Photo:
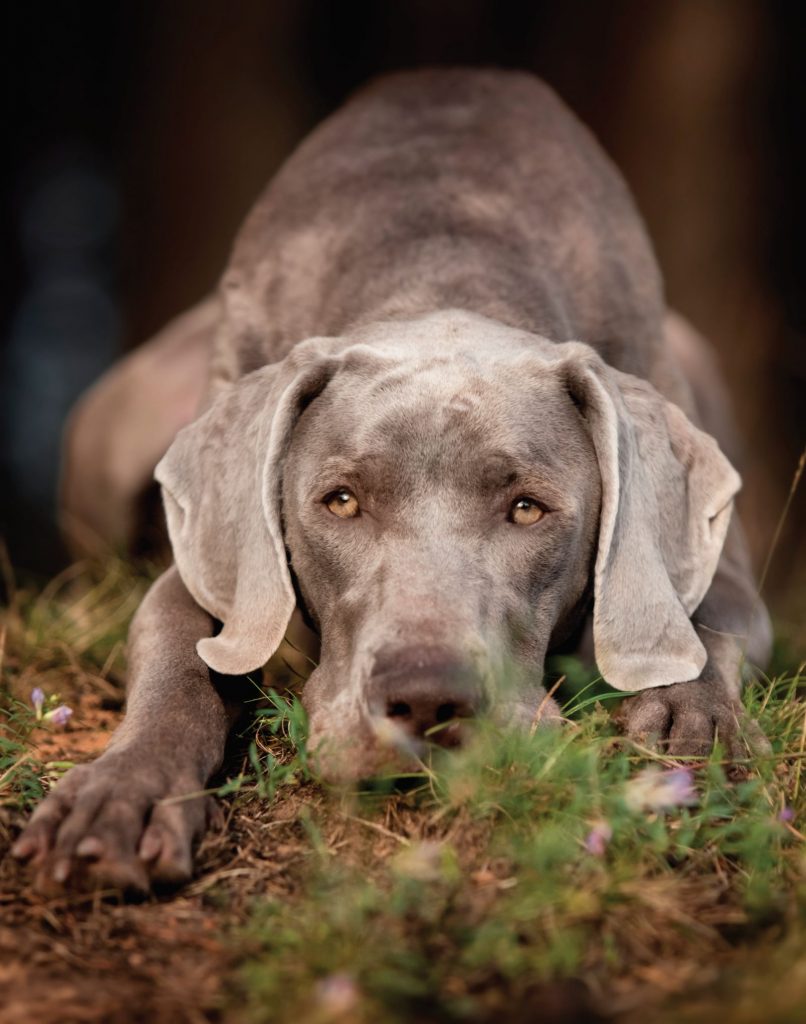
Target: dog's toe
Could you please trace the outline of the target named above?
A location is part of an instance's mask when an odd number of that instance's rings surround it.
[[[624,704],[618,715],[617,722],[625,734],[630,738],[643,743],[654,745],[666,738],[671,721],[671,710],[667,702],[659,695],[653,693],[629,699]]]
[[[713,745],[714,735],[714,722],[712,716],[703,711],[692,709],[687,709],[675,714],[669,734],[668,752],[671,757],[707,757]]]
[[[153,810],[149,824],[143,834],[139,852],[141,860],[145,862],[152,882],[164,885],[179,885],[191,879],[193,868],[192,851],[194,843],[203,833],[207,824],[207,803],[203,798],[196,798],[159,803]]]

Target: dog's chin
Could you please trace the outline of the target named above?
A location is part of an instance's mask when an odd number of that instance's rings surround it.
[[[392,720],[385,718],[368,719],[344,736],[326,727],[333,722],[331,716],[323,716],[325,720],[321,725],[317,714],[310,718],[309,750],[312,768],[317,777],[330,785],[347,786],[381,778],[389,779],[428,770],[432,757],[437,753],[468,746],[473,740],[475,723],[482,720],[458,720],[436,730],[425,738],[414,738]],[[521,731],[556,725],[561,719],[560,707],[542,691],[543,700],[513,701],[499,705],[488,720],[499,729]]]
[[[423,769],[423,760],[394,749],[375,743],[338,742],[330,737],[318,742],[314,741],[309,749],[312,770],[321,781],[334,786],[354,786],[371,780],[396,778]]]
[[[383,728],[375,729],[371,723],[346,735],[340,735],[326,728],[319,728],[315,718],[311,718],[308,746],[311,767],[317,777],[327,784],[341,786],[355,785],[370,780],[394,777],[423,770],[424,763],[429,757],[430,744],[424,741],[412,741],[399,732]]]

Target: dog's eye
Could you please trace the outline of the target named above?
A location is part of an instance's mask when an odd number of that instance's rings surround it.
[[[348,488],[341,488],[332,492],[325,497],[324,503],[330,512],[339,517],[345,519],[358,517],[360,511],[358,501],[355,495]]]
[[[544,516],[544,510],[532,499],[522,496],[515,500],[512,505],[510,510],[509,517],[510,521],[516,524],[525,526],[534,524]]]

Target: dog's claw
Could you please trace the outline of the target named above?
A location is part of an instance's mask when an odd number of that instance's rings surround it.
[[[94,836],[88,836],[77,845],[75,853],[77,857],[89,860],[96,860],[100,859],[104,851],[104,846],[100,839]]]
[[[35,813],[25,831],[11,849],[17,859],[31,862],[36,869],[35,888],[50,895],[69,886],[80,890],[110,888],[138,894],[147,893],[153,882],[176,884],[187,880],[192,874],[192,847],[205,828],[209,806],[204,798],[186,796],[199,788],[198,780],[180,772],[153,768],[145,757],[125,760],[114,755],[68,772]]]
[[[70,874],[71,866],[71,861],[67,858],[60,858],[55,864],[52,873],[53,880],[59,885],[63,885],[67,880]]]
[[[148,863],[155,861],[159,855],[162,849],[162,840],[158,830],[150,825],[145,831],[141,840],[138,854],[140,859]]]
[[[718,740],[731,760],[741,759],[747,755],[747,745],[752,750],[763,749],[766,741],[758,725],[747,717],[738,703],[713,683],[701,679],[647,690],[624,701],[613,719],[628,737],[656,748],[673,757],[707,757]]]
[[[34,854],[37,848],[37,842],[35,837],[27,834],[17,839],[11,848],[10,852],[12,857],[19,860],[27,860]]]

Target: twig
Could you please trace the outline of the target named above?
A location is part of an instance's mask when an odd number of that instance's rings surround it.
[[[798,797],[802,767],[802,760],[806,746],[806,709],[804,709],[803,722],[798,753],[798,760],[793,792],[793,801]]]
[[[393,839],[407,847],[411,847],[411,841],[404,837],[377,823],[352,815],[344,813],[342,816],[347,819],[361,824],[385,836]]]
[[[531,724],[529,733],[530,737],[534,736],[539,724],[546,706],[553,696],[559,687],[565,680],[567,676],[561,675],[546,693],[540,703],[535,713],[533,720]]]
[[[122,641],[117,641],[112,647],[100,671],[100,676],[105,680],[114,663],[123,646]]]
[[[15,770],[32,757],[31,751],[29,751],[25,753],[6,769],[6,770],[0,777],[0,789]]]
[[[790,833],[801,841],[806,842],[806,836],[788,822],[781,822],[784,826]]]
[[[766,558],[757,590],[757,597],[760,597],[784,524],[789,512],[806,464],[806,446],[799,459],[788,495],[774,532],[769,551]]]

